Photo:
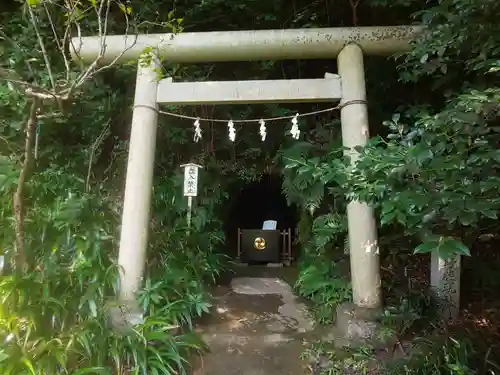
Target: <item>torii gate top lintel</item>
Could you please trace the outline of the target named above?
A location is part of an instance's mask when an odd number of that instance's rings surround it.
[[[119,57],[118,62],[125,62],[137,59],[146,48],[154,48],[160,57],[172,62],[185,63],[272,60],[335,58],[346,44],[357,43],[366,55],[389,55],[400,52],[406,52],[409,48],[411,39],[421,30],[423,26],[382,26],[378,27],[317,28],[301,29],[225,31],[171,34],[111,35],[105,38],[106,47],[100,63],[109,63]],[[102,50],[102,39],[98,37],[74,37],[71,50],[73,58],[78,58],[87,63],[92,63]]]

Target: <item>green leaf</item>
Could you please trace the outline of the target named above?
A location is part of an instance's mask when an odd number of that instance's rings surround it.
[[[290,162],[286,164],[285,164],[284,168],[287,169],[293,169],[297,167],[299,165],[295,162]]]
[[[445,259],[447,259],[456,254],[458,254],[466,256],[470,256],[470,252],[467,246],[460,241],[456,239],[451,237],[439,236],[429,236],[423,243],[415,248],[414,252],[415,254],[422,253],[430,253],[434,251],[438,252],[439,256]]]
[[[498,215],[496,211],[490,210],[485,210],[480,212],[482,215],[488,218],[495,220],[498,218]]]
[[[464,211],[460,213],[459,220],[463,226],[471,226],[472,224],[477,222],[477,216],[475,213],[468,211]]]
[[[429,241],[424,242],[418,246],[414,249],[414,254],[417,254],[430,253],[436,250],[437,250],[438,244],[436,241],[431,240]]]
[[[132,12],[132,8],[129,6],[127,6],[123,4],[119,4],[119,6],[120,10],[128,15],[130,15]],[[96,0],[92,0],[94,1]]]
[[[394,210],[389,212],[381,214],[381,225],[385,225],[393,222],[398,216],[398,211]]]
[[[381,214],[384,215],[385,215],[395,210],[395,205],[393,201],[388,200],[382,202],[382,209]]]
[[[10,358],[10,356],[2,350],[0,353],[0,363],[3,362],[9,358]]]
[[[93,317],[97,317],[97,306],[95,301],[91,299],[89,300],[88,301],[88,305],[90,310]]]
[[[32,375],[37,375],[33,366],[33,365],[29,359],[23,357],[22,362],[30,371]]]
[[[460,241],[453,238],[443,238],[440,242],[438,249],[437,249],[441,258],[447,259],[454,255],[459,254],[459,255],[470,256],[470,251],[468,247]]]

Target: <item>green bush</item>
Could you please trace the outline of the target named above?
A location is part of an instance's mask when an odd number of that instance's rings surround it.
[[[413,341],[413,351],[409,360],[396,361],[388,366],[386,370],[388,375],[396,374],[419,375],[486,375],[495,374],[500,368],[494,362],[490,360],[488,353],[485,356],[475,350],[472,341],[466,337],[457,337],[447,334],[433,337],[432,339],[426,338],[418,338]]]
[[[204,343],[192,332],[193,318],[207,312],[210,306],[210,297],[206,290],[207,282],[214,279],[224,266],[225,258],[212,251],[223,239],[217,231],[207,231],[187,239],[181,213],[177,213],[177,225],[152,236],[156,262],[149,264],[144,287],[138,294],[145,320],[130,330],[113,330],[110,312],[117,290],[116,241],[115,236],[119,217],[108,197],[82,193],[83,181],[61,174],[61,170],[49,169],[30,181],[28,200],[31,205],[26,217],[25,235],[28,273],[9,272],[0,277],[0,373],[5,375],[102,374],[186,374],[190,352],[204,350]],[[9,179],[9,173],[16,170],[5,167],[1,171],[4,175],[3,193],[0,208],[5,256],[11,259],[13,231],[10,197],[15,185],[15,179]]]
[[[324,261],[326,262],[315,262],[311,264],[302,266],[294,288],[298,291],[299,295],[308,299],[313,303],[314,310],[320,323],[328,323],[334,321],[335,311],[336,307],[341,303],[351,300],[352,296],[352,292],[350,282],[344,277],[339,274],[338,270],[333,262]]]

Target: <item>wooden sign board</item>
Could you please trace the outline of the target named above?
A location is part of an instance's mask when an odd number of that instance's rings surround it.
[[[193,197],[197,196],[198,188],[198,183],[199,169],[202,166],[192,163],[187,164],[180,166],[184,168],[184,196]]]

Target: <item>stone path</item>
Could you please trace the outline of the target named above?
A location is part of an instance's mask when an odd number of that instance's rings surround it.
[[[197,328],[212,350],[199,359],[193,375],[298,375],[311,374],[308,364],[300,359],[305,345],[313,332],[314,323],[306,307],[295,297],[289,284],[276,277],[241,277],[233,279],[228,287],[218,287],[215,292],[215,302],[214,311],[207,321],[200,324]]]

